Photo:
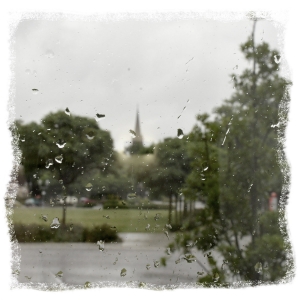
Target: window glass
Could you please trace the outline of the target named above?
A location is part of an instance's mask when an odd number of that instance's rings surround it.
[[[250,18],[228,22],[202,18],[173,19],[169,20],[141,19],[132,17],[124,20],[68,20],[24,19],[17,27],[13,35],[15,60],[15,122],[10,126],[19,152],[15,149],[15,157],[19,159],[17,178],[18,187],[12,215],[12,240],[17,242],[20,258],[12,263],[13,274],[19,283],[37,288],[41,283],[48,288],[66,287],[89,288],[106,285],[158,289],[182,286],[195,287],[214,286],[231,287],[241,283],[251,285],[275,283],[288,279],[293,264],[284,215],[288,194],[288,166],[283,149],[283,143],[288,111],[290,81],[283,76],[281,69],[284,59],[280,52],[277,37],[278,31],[269,20]]]

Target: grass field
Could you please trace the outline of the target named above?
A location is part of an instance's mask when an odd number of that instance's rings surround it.
[[[112,227],[116,227],[117,232],[147,232],[145,229],[148,224],[150,224],[150,232],[156,231],[157,232],[161,232],[164,228],[165,224],[167,224],[168,212],[167,210],[148,210],[126,209],[109,209],[99,210],[87,208],[77,208],[72,207],[67,208],[66,219],[66,224],[76,224],[91,228],[92,227],[98,225],[107,224]],[[14,223],[31,224],[39,224],[43,225],[48,224],[50,225],[54,217],[58,217],[61,221],[62,215],[62,207],[35,207],[33,208],[15,208],[12,218]],[[46,222],[41,219],[41,215],[47,215],[48,221]],[[159,219],[155,221],[154,218],[159,213]],[[103,217],[108,216],[109,218]]]

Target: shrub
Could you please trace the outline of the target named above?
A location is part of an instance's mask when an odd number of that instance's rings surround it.
[[[120,237],[119,239],[117,233],[115,230],[111,229],[109,225],[105,224],[104,224],[100,226],[95,226],[95,227],[91,229],[87,228],[84,229],[82,234],[83,242],[89,242],[96,243],[97,241],[102,240],[106,242],[119,241],[120,241]]]
[[[93,229],[85,228],[80,225],[74,225],[72,230],[67,226],[56,229],[52,229],[46,226],[42,226],[35,224],[23,225],[25,224],[14,224],[14,230],[12,233],[12,239],[16,238],[20,243],[31,242],[96,242],[100,240],[103,240],[107,242],[116,241],[120,241],[120,239],[115,231],[106,224],[92,228]]]

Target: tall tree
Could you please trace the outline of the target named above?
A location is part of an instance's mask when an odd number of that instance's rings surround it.
[[[46,172],[51,175],[51,181],[60,181],[65,188],[65,193],[67,196],[69,187],[78,177],[83,177],[93,169],[97,169],[106,175],[114,157],[112,140],[108,132],[100,129],[95,119],[78,116],[68,115],[64,112],[60,111],[48,114],[38,125],[37,123],[23,124],[17,120],[16,125],[17,133],[20,135],[19,146],[22,152],[22,160],[21,162],[24,167],[26,176],[28,182],[33,182],[32,186],[37,186],[37,180],[41,174]],[[66,208],[64,204],[62,224],[65,224]]]
[[[186,147],[187,139],[185,138],[181,139],[175,138],[167,138],[163,141],[155,146],[155,163],[149,171],[150,172],[145,173],[145,182],[150,191],[151,196],[158,197],[162,195],[169,197],[169,222],[172,223],[172,215],[173,197],[177,198],[184,183],[187,175],[190,169],[190,159],[187,152],[187,145]]]
[[[275,191],[280,195],[283,183],[283,178],[277,158],[277,153],[279,145],[276,127],[280,124],[283,131],[285,125],[279,118],[279,113],[286,118],[279,109],[281,101],[289,101],[288,88],[290,83],[285,79],[279,76],[279,52],[270,49],[268,43],[255,44],[255,31],[256,21],[254,21],[253,31],[247,42],[241,46],[241,50],[251,67],[247,69],[240,75],[232,74],[235,91],[230,99],[225,100],[224,104],[215,110],[215,120],[208,122],[208,116],[198,116],[200,124],[195,127],[190,135],[195,147],[190,149],[192,155],[198,151],[198,155],[192,166],[192,171],[187,180],[186,193],[202,193],[202,199],[206,199],[206,206],[197,217],[198,226],[188,236],[198,242],[194,246],[204,252],[213,249],[217,250],[223,257],[224,261],[221,269],[216,263],[216,259],[210,256],[208,258],[211,268],[207,275],[201,278],[200,282],[213,282],[215,274],[219,274],[219,282],[226,280],[226,271],[233,277],[256,284],[259,280],[274,281],[281,279],[287,274],[289,244],[284,242],[286,231],[279,226],[279,214],[275,212],[265,212],[263,203],[267,200],[269,191]],[[178,240],[178,246],[185,251],[192,251],[186,247],[186,236]],[[205,167],[211,168],[211,174],[203,172]],[[203,185],[201,174],[206,177]],[[269,269],[264,268],[267,264]]]

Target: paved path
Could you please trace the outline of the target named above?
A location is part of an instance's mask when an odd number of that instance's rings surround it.
[[[184,260],[177,264],[175,262],[180,256],[180,252],[175,252],[168,256],[165,251],[168,243],[172,241],[175,235],[170,235],[170,241],[164,234],[150,233],[124,233],[120,235],[123,240],[123,243],[111,243],[105,244],[105,249],[102,253],[96,244],[86,243],[24,243],[20,244],[21,254],[21,262],[20,273],[18,277],[18,282],[46,283],[50,284],[63,282],[64,283],[74,285],[83,285],[86,281],[95,282],[111,281],[116,282],[141,281],[154,284],[161,285],[180,283],[195,283],[197,280],[197,272],[202,271],[202,267],[196,262],[188,263]],[[168,257],[167,266],[154,267],[154,261],[164,257]],[[198,259],[207,267],[206,260],[200,252],[195,252]],[[122,268],[126,268],[127,272],[126,276],[121,277],[120,274]],[[59,271],[64,272],[61,278],[54,276]],[[148,271],[145,265],[150,264],[151,268]],[[25,276],[31,277],[31,279],[26,278]]]

